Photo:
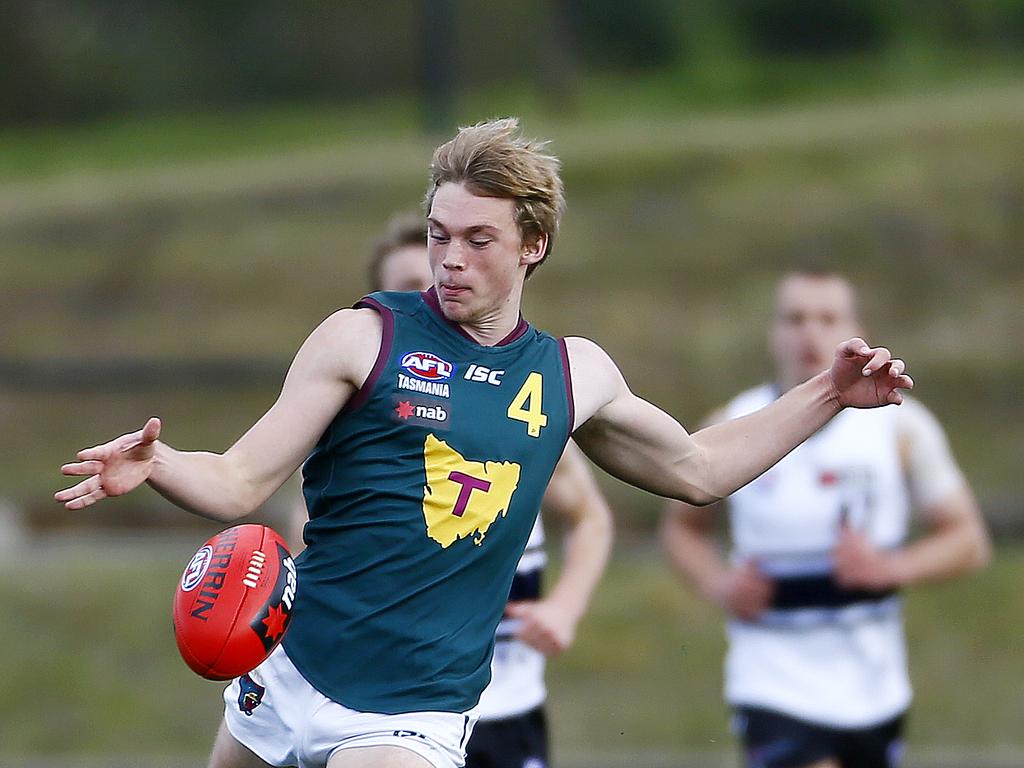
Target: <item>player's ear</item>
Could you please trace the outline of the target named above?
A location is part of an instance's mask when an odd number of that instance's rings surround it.
[[[548,237],[546,233],[540,232],[528,234],[523,239],[520,258],[520,264],[527,266],[538,263],[543,260],[547,249]]]

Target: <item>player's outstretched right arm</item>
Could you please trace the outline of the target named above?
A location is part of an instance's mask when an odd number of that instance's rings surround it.
[[[225,453],[179,451],[160,441],[160,420],[151,418],[141,430],[79,452],[77,461],[61,467],[65,475],[86,477],[81,482],[54,495],[69,509],[81,509],[109,496],[125,494],[145,482],[183,509],[227,523],[248,515],[261,504],[294,472],[344,405],[370,374],[380,346],[382,325],[379,315],[372,309],[338,311],[315,329],[297,353],[276,403]]]

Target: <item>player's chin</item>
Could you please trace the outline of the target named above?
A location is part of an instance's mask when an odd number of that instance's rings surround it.
[[[441,301],[441,308],[446,318],[454,322],[463,323],[471,321],[474,315],[473,308],[459,300],[449,300]]]

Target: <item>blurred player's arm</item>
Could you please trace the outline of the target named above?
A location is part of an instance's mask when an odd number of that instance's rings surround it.
[[[874,549],[861,534],[849,528],[842,530],[835,553],[837,581],[848,587],[890,588],[946,579],[985,567],[991,556],[991,545],[985,524],[972,492],[956,463],[943,430],[935,417],[918,401],[908,400],[899,414],[898,423],[900,452],[913,506],[928,528],[926,532],[901,549],[882,551]]]
[[[749,561],[737,567],[731,566],[720,552],[715,536],[715,524],[722,501],[702,508],[671,499],[666,503],[660,530],[661,542],[670,565],[697,594],[731,614],[743,619],[753,619],[769,607],[773,593],[773,582],[759,572],[754,562]],[[725,411],[717,411],[704,422],[708,425],[725,421]]]
[[[543,512],[561,516],[570,526],[565,538],[563,561],[557,581],[546,597],[540,600],[510,603],[507,610],[509,616],[522,620],[518,638],[550,656],[569,648],[574,640],[576,627],[586,610],[594,590],[606,566],[613,538],[613,521],[611,512],[580,449],[570,439],[544,495]]]
[[[853,339],[838,346],[831,368],[796,387],[767,406],[747,416],[717,424],[690,435],[675,419],[630,391],[617,367],[600,347],[584,338],[567,338],[578,426],[574,436],[585,453],[598,465],[621,480],[659,495],[701,505],[719,500],[754,479],[825,424],[843,407],[874,407],[902,401],[901,389],[912,387],[913,381],[905,374],[903,361],[892,358],[885,348],[870,348],[861,339]]]
[[[61,468],[65,475],[89,476],[76,485],[54,495],[70,509],[80,509],[109,496],[121,495],[146,482],[178,506],[199,515],[228,523],[250,514],[282,485],[308,455],[320,436],[372,369],[380,346],[382,323],[378,313],[369,309],[336,311],[311,333],[296,355],[276,403],[225,453],[179,451],[158,440],[161,427],[159,419],[150,419],[143,429],[78,453],[78,460]]]

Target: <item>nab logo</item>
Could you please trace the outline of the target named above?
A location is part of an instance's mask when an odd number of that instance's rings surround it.
[[[464,375],[465,380],[481,382],[485,382],[495,386],[499,386],[501,382],[501,378],[504,374],[506,370],[493,370],[486,367],[475,364],[471,364]]]
[[[200,584],[206,573],[212,559],[213,549],[209,546],[204,546],[195,554],[183,573],[181,584],[181,588],[183,592],[188,592],[194,589]]]
[[[394,411],[397,417],[403,421],[406,421],[411,418],[444,423],[448,418],[448,412],[440,405],[430,406],[419,404],[414,404],[407,400],[399,402]]]
[[[429,381],[443,381],[449,379],[454,371],[454,365],[428,352],[411,352],[404,355],[400,363],[401,367],[411,374],[421,379]]]

